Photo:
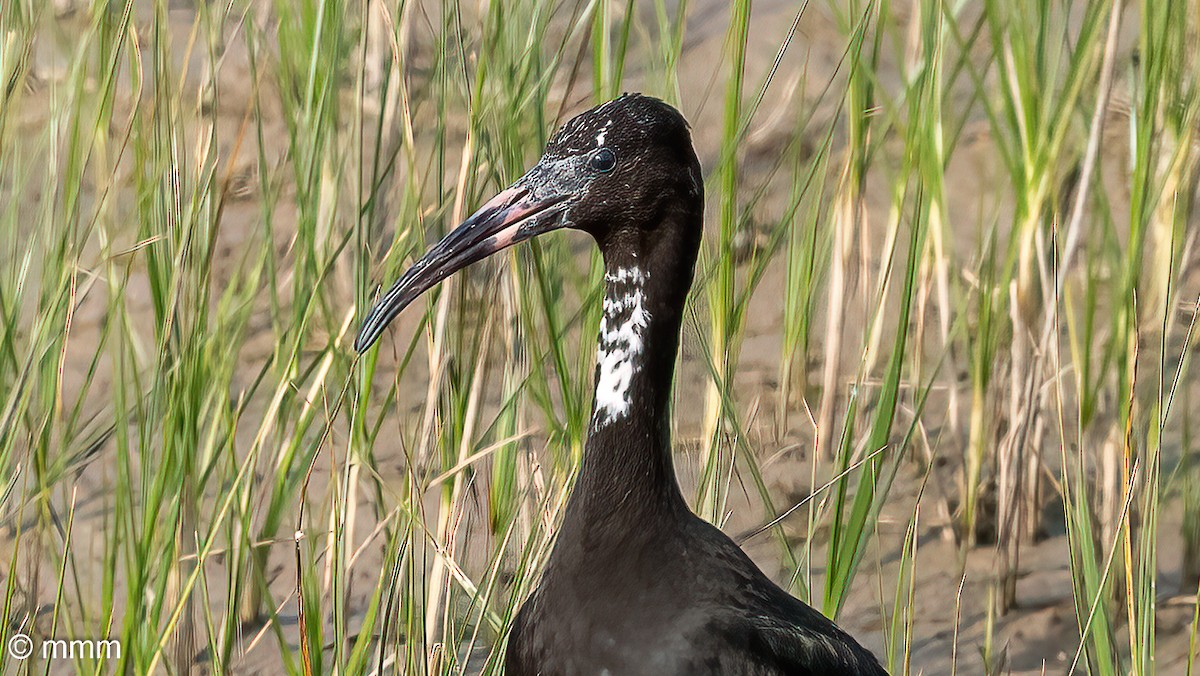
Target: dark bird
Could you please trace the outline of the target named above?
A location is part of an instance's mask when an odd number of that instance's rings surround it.
[[[691,512],[676,481],[672,461],[669,408],[685,300],[691,285],[703,228],[703,181],[687,123],[678,111],[658,99],[633,94],[605,103],[570,120],[553,136],[539,162],[432,248],[383,295],[364,320],[354,347],[361,352],[372,346],[386,326],[408,303],[455,271],[517,243],[563,227],[590,233],[604,255],[605,285],[592,416],[582,466],[569,499],[555,545],[538,586],[516,615],[507,644],[506,673],[510,676],[751,674],[755,675],[886,674],[873,655],[824,616],[774,584],[729,537]]]

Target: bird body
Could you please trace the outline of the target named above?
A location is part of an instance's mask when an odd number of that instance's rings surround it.
[[[853,640],[822,615],[789,595],[765,577],[732,541],[713,526],[689,513],[639,529],[637,536],[621,538],[621,548],[615,550],[599,539],[591,548],[570,546],[549,565],[538,589],[522,607],[510,633],[506,662],[508,676],[607,674],[685,675],[718,674],[761,675],[884,674],[869,652],[847,647]],[[651,584],[630,585],[631,579]]]
[[[431,249],[380,300],[366,318],[355,345],[361,351],[370,346],[393,317],[422,292],[456,270],[501,249],[550,230],[567,227],[590,233],[603,253],[605,267],[603,311],[599,335],[593,410],[582,465],[540,583],[514,619],[505,653],[508,676],[735,675],[886,674],[872,655],[825,617],[778,587],[721,531],[690,512],[674,475],[670,429],[671,390],[684,310],[703,230],[703,183],[686,120],[670,105],[642,95],[626,95],[574,117],[552,138],[538,164]]]

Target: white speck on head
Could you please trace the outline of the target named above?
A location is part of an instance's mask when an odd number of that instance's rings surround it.
[[[613,121],[611,119],[606,122],[604,126],[596,136],[596,144],[598,148],[604,145],[607,131],[608,128],[612,125]]]
[[[628,414],[631,404],[629,388],[644,347],[643,333],[651,317],[646,309],[643,287],[645,276],[639,268],[620,268],[614,272],[605,273],[610,292],[605,296],[600,332],[600,341],[597,367],[599,375],[596,388],[593,424],[595,428],[605,426]]]

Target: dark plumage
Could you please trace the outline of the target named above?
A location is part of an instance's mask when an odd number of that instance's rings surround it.
[[[366,350],[394,315],[417,295],[452,272],[498,250],[550,230],[568,226],[592,234],[604,255],[606,287],[596,378],[596,398],[583,464],[568,504],[558,538],[537,589],[519,611],[507,642],[506,669],[509,676],[744,674],[749,675],[886,674],[873,656],[827,618],[788,594],[766,577],[730,538],[690,512],[674,477],[670,436],[670,394],[685,299],[690,288],[703,227],[703,183],[687,124],[678,111],[657,99],[630,94],[576,116],[554,136],[538,164],[437,245],[392,287],[365,319],[355,347]]]

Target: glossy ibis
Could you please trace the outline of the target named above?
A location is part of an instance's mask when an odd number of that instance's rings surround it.
[[[873,655],[823,615],[786,593],[763,573],[727,535],[690,512],[673,473],[669,415],[673,375],[685,302],[692,280],[703,228],[703,181],[687,123],[678,111],[656,98],[625,95],[572,118],[553,136],[539,162],[432,248],[383,295],[364,320],[354,348],[368,350],[388,324],[408,303],[453,272],[507,247],[552,230],[569,227],[591,234],[604,256],[605,284],[593,410],[582,467],[568,502],[556,543],[536,590],[518,611],[507,643],[506,670],[509,676],[760,674],[886,674]]]

